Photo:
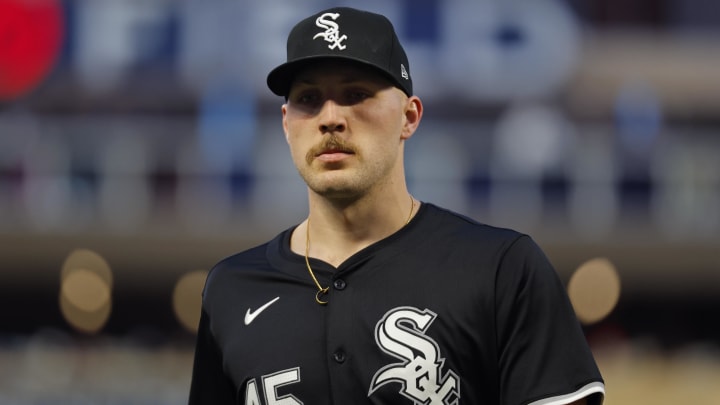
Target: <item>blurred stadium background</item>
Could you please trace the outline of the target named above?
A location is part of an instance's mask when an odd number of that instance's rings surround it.
[[[0,0],[0,404],[180,404],[186,402],[200,291],[209,267],[226,255],[260,243],[304,217],[304,187],[291,164],[280,126],[280,100],[265,89],[265,74],[284,59],[286,34],[297,19],[327,6],[353,2],[217,0]],[[410,56],[416,91],[427,104],[423,126],[407,146],[410,188],[418,198],[443,205],[490,224],[512,227],[532,235],[547,252],[567,287],[607,382],[607,404],[719,404],[720,398],[720,142],[720,3],[697,0],[365,0],[361,7],[384,13],[393,20]]]

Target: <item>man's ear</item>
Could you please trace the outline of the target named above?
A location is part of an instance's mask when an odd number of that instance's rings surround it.
[[[287,142],[288,140],[288,133],[287,120],[286,115],[287,117],[287,104],[283,104],[281,108],[282,116],[282,123],[283,129],[285,136]]]
[[[410,138],[417,129],[422,118],[423,110],[422,102],[419,97],[415,96],[408,97],[405,109],[405,120],[401,137],[404,140]]]

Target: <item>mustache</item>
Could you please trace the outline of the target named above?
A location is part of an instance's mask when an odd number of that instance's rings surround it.
[[[356,149],[351,143],[336,135],[330,135],[329,137],[324,139],[324,141],[310,149],[306,155],[307,162],[310,163],[319,155],[328,151],[332,151],[356,154]]]

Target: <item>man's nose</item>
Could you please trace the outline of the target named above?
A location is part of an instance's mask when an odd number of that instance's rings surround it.
[[[346,127],[346,122],[343,116],[342,107],[338,103],[331,99],[327,99],[322,106],[319,115],[319,128],[322,133],[344,131]]]

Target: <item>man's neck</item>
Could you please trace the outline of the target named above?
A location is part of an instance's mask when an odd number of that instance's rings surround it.
[[[298,226],[291,238],[291,249],[296,253],[305,255],[307,247],[309,257],[317,258],[337,267],[355,253],[391,235],[396,232],[407,224],[419,205],[406,191],[401,197],[385,198],[381,201],[359,201],[352,204],[341,205],[322,200],[310,203],[310,211],[308,219]],[[309,235],[309,246],[307,239]]]

